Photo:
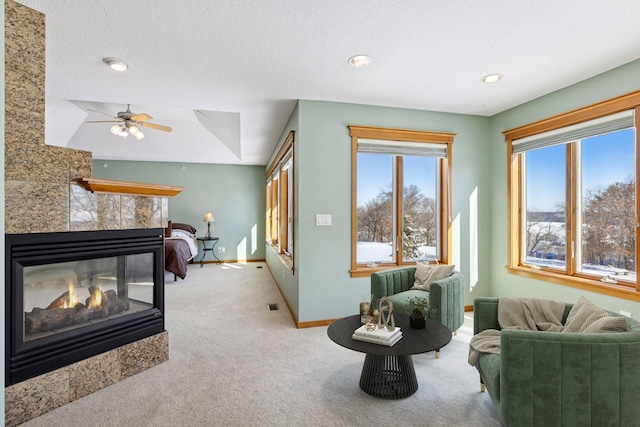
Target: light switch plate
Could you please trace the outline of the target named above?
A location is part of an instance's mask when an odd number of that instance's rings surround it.
[[[316,214],[316,226],[331,226],[332,217],[331,214]]]

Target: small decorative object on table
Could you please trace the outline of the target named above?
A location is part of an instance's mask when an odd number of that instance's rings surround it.
[[[393,302],[387,297],[382,297],[379,302],[379,312],[378,329],[386,328],[390,332],[395,331],[395,322],[393,314]]]
[[[372,312],[372,321],[376,324],[376,328],[379,321],[379,310],[377,309],[373,309]]]
[[[360,308],[361,323],[365,324],[370,316],[372,315],[371,304],[371,299],[372,295],[369,297],[363,297],[363,301],[360,303],[359,310]]]
[[[426,317],[423,310],[429,308],[429,302],[427,298],[415,296],[411,298],[410,297],[409,301],[412,311],[410,315],[410,327],[416,329],[421,329],[425,328],[426,324]]]

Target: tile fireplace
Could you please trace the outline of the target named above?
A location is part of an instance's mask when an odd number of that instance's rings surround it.
[[[164,332],[163,273],[163,229],[158,229],[118,230],[23,234],[6,234],[5,356],[5,387],[148,337]]]

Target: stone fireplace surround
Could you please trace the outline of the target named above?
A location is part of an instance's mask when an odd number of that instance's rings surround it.
[[[168,197],[152,192],[146,195],[109,193],[99,194],[85,190],[78,180],[91,177],[92,157],[90,152],[45,145],[45,18],[43,14],[10,0],[5,0],[5,234],[102,230],[122,230],[140,228],[161,228],[167,225]],[[157,334],[10,386],[5,388],[5,426],[15,426],[147,369],[168,359],[168,332]]]

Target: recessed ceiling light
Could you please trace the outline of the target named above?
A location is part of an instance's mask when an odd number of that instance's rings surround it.
[[[492,74],[482,77],[481,81],[484,83],[495,83],[502,79],[504,75],[500,74]]]
[[[116,71],[122,72],[127,70],[130,66],[120,59],[107,57],[108,58],[103,58],[103,62],[107,64],[111,68]]]
[[[349,64],[355,67],[359,68],[368,66],[371,62],[371,58],[369,56],[365,55],[356,55],[349,58]]]

